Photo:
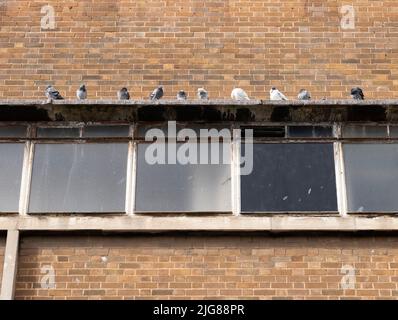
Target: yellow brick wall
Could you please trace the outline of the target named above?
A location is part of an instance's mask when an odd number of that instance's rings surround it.
[[[343,30],[340,26],[341,17],[340,8],[348,1],[336,0],[290,0],[286,1],[264,0],[109,0],[47,0],[0,0],[0,98],[41,98],[46,85],[51,82],[67,97],[74,98],[76,87],[83,82],[89,86],[89,98],[112,98],[119,87],[128,86],[135,99],[146,98],[153,87],[161,83],[165,86],[165,97],[174,98],[178,89],[185,89],[192,99],[197,88],[203,86],[208,89],[212,98],[229,98],[233,85],[244,87],[252,98],[267,99],[270,86],[277,86],[291,98],[295,98],[300,88],[304,87],[311,90],[314,98],[346,98],[350,88],[357,85],[362,86],[368,98],[398,98],[398,2],[394,0],[354,0],[349,2],[355,9],[356,25],[354,30]],[[55,30],[40,30],[41,7],[47,4],[54,6],[56,18]]]
[[[16,294],[16,299],[137,299],[141,298],[154,299],[246,298],[255,299],[289,298],[300,299],[353,299],[398,298],[398,237],[310,236],[306,237],[288,236],[165,236],[140,236],[120,237],[78,236],[69,237],[59,236],[23,237],[20,252]],[[354,288],[343,290],[341,286],[343,266],[350,266],[356,272]],[[41,273],[43,267],[53,268],[55,276],[55,288],[41,288],[41,278],[49,273]]]

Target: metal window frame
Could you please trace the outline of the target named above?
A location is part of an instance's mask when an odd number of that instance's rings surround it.
[[[285,126],[285,137],[253,138],[253,143],[333,143],[334,155],[338,212],[296,212],[292,211],[286,212],[272,212],[268,211],[254,212],[253,214],[263,215],[306,214],[338,214],[342,217],[347,217],[351,214],[359,214],[352,212],[348,212],[348,204],[343,145],[347,143],[382,143],[386,144],[398,142],[398,137],[390,137],[390,126],[398,126],[396,123],[337,122],[333,123],[328,122],[310,123],[306,122],[296,123],[276,122],[270,123],[247,122],[230,124],[220,123],[213,123],[218,128],[223,127],[231,129],[231,211],[223,212],[210,212],[216,214],[231,213],[235,216],[241,216],[241,186],[240,177],[241,145],[244,140],[237,129],[246,128],[253,126],[257,127],[266,126]],[[146,142],[136,136],[139,123],[114,122],[110,123],[96,122],[83,123],[79,122],[35,123],[21,122],[15,123],[0,123],[0,126],[27,125],[27,136],[23,137],[0,138],[0,142],[11,143],[25,143],[24,151],[19,203],[18,208],[18,214],[22,216],[30,215],[28,213],[35,145],[44,143],[49,144],[86,143],[117,143],[124,142],[128,143],[128,153],[126,179],[126,192],[125,211],[119,214],[134,215],[141,212],[135,212],[138,144]],[[387,126],[387,137],[351,138],[342,138],[342,127],[347,125]],[[130,133],[128,137],[90,137],[83,137],[83,130],[86,125],[111,126],[130,125]],[[334,136],[325,138],[312,138],[288,137],[288,126],[332,126]],[[80,138],[36,138],[37,127],[80,128]],[[80,215],[91,215],[96,213],[88,212],[81,212]],[[158,122],[145,125],[158,126]],[[188,128],[191,123],[181,123]],[[385,214],[385,212],[373,212],[373,214]],[[205,212],[191,211],[188,213],[203,213]],[[176,215],[181,212],[171,212]],[[252,213],[245,212],[245,216]],[[203,123],[194,123],[199,126]],[[168,213],[166,212],[152,212],[155,213]],[[206,127],[211,127],[207,122]],[[151,212],[145,212],[145,214],[151,214]],[[388,212],[389,215],[395,212]]]

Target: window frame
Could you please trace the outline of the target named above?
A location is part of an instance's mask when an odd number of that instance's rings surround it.
[[[177,122],[188,128],[194,125],[198,126],[202,125],[206,128],[217,128],[222,127],[230,129],[232,138],[231,145],[231,206],[232,210],[224,213],[236,216],[265,215],[284,215],[288,214],[309,215],[317,214],[322,215],[334,215],[345,217],[349,215],[376,214],[395,214],[395,212],[348,212],[347,188],[345,174],[345,161],[343,149],[343,144],[348,143],[398,143],[398,137],[391,137],[390,126],[398,127],[398,123],[349,122],[337,122],[247,122],[227,122],[204,123],[198,122]],[[259,137],[253,138],[253,143],[333,143],[335,168],[337,200],[338,212],[301,212],[297,211],[281,212],[272,212],[266,211],[250,213],[241,213],[240,155],[241,143],[246,139],[233,129],[249,128],[252,126],[256,127],[267,126],[285,126],[285,137]],[[0,143],[24,143],[24,153],[18,215],[30,215],[28,211],[35,145],[42,143],[103,143],[124,142],[128,143],[128,151],[126,185],[126,204],[124,212],[112,213],[132,216],[141,213],[135,211],[136,180],[137,174],[137,152],[138,144],[143,142],[143,138],[137,136],[139,126],[143,124],[139,122],[89,122],[85,123],[79,122],[39,122],[35,123],[27,122],[0,122],[0,126],[27,126],[27,132],[26,137],[0,137]],[[354,137],[346,138],[342,136],[342,128],[349,125],[382,126],[387,126],[387,137]],[[316,138],[310,137],[288,137],[288,126],[333,126],[333,137],[320,137]],[[83,130],[85,126],[95,126],[129,126],[129,135],[125,137],[83,137]],[[59,128],[80,128],[80,138],[38,138],[36,135],[38,127]],[[145,126],[151,126],[156,127],[165,122],[144,122]],[[73,213],[73,215],[91,215],[94,213],[85,213]],[[167,212],[146,212],[143,214],[158,214]],[[224,212],[200,212],[201,213],[221,214]],[[190,212],[194,214],[199,212]]]

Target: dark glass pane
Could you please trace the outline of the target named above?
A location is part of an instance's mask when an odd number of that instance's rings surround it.
[[[270,137],[285,137],[285,126],[262,126],[260,127],[242,127],[241,130],[242,137],[245,137],[245,130],[249,129],[253,130],[253,137],[258,138],[265,137],[263,138]]]
[[[387,137],[387,126],[372,126],[348,125],[350,126],[345,126],[343,127],[343,131],[342,133],[344,138],[380,138]]]
[[[195,134],[195,137],[200,138],[215,137],[222,136],[220,137],[230,138],[232,134],[230,128],[223,125],[205,125],[207,124],[199,125],[194,125],[186,126],[183,124],[177,124],[174,133],[172,125],[169,126],[166,122],[165,124],[155,126],[151,125],[139,125],[137,134],[139,138],[145,138],[148,131],[152,129],[156,129],[160,130],[165,138],[175,138],[179,134],[181,130],[185,129],[192,130],[192,134]]]
[[[80,129],[78,128],[38,128],[37,131],[37,137],[40,138],[79,138],[80,134]]]
[[[333,137],[333,128],[329,126],[289,126],[288,129],[289,134],[288,132],[289,137],[316,138],[320,138]]]
[[[316,211],[337,211],[337,204],[333,144],[253,144],[253,173],[241,176],[241,204],[243,212],[261,212]]]
[[[127,158],[128,144],[37,144],[35,148],[29,209],[31,213],[52,212],[93,212],[98,213],[105,212],[125,212]]]
[[[129,126],[88,126],[84,128],[84,131],[83,136],[86,137],[128,137],[129,135]]]
[[[9,144],[5,143],[0,145],[0,212],[18,212],[20,191],[22,173],[24,149],[24,144]]]
[[[13,137],[17,138],[21,138],[26,137],[27,133],[27,127],[25,126],[0,126],[0,138],[13,138]]]
[[[398,144],[345,144],[343,147],[347,190],[348,208],[349,212],[398,212],[398,199],[397,195],[398,185]]]
[[[220,144],[219,154],[220,164],[181,164],[180,160],[173,164],[155,164],[151,165],[146,158],[146,153],[152,144],[139,144],[138,149],[136,191],[136,211],[143,212],[204,212],[231,211],[231,173],[230,160],[226,161],[222,160],[224,155],[228,160],[230,157],[230,144],[225,144],[227,150],[223,152]],[[203,154],[199,149],[198,151],[197,161]],[[177,150],[180,150],[182,144],[178,144]],[[200,144],[190,144],[195,148]],[[166,148],[166,163],[168,163],[167,158],[168,153]],[[206,157],[206,161],[210,161],[210,157]]]

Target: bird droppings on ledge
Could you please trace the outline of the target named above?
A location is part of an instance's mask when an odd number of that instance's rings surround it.
[[[344,100],[298,101],[263,101],[257,100],[243,101],[221,100],[198,100],[178,101],[174,100],[142,101],[127,100],[123,101],[107,100],[62,100],[49,102],[40,100],[0,100],[0,121],[30,121],[34,122],[67,121],[78,121],[87,122],[98,121],[121,122],[133,122],[140,121],[147,122],[175,120],[180,121],[227,122],[233,121],[244,122],[259,122],[263,121],[274,122],[345,122],[350,121],[355,122],[364,121],[385,122],[398,121],[398,100],[368,100],[364,101]]]

